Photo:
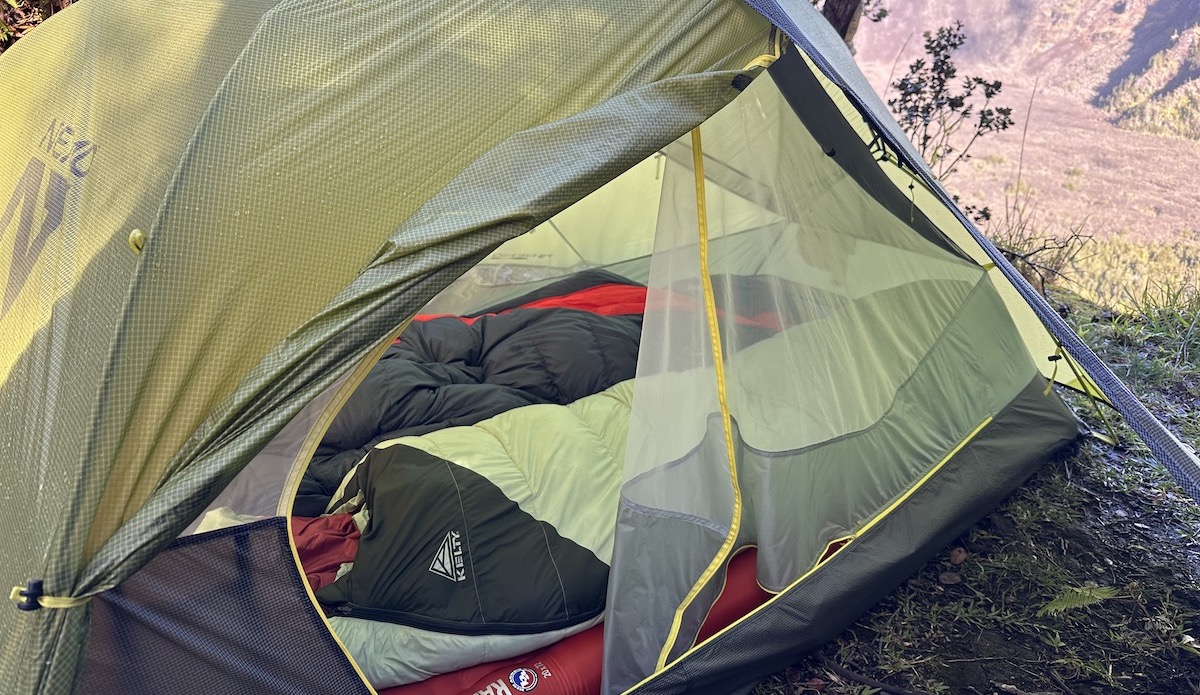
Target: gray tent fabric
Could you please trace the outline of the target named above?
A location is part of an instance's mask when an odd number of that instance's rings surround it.
[[[92,633],[79,691],[86,693],[118,692],[136,695],[238,692],[283,695],[332,692],[363,695],[370,692],[334,640],[320,616],[311,609],[299,575],[292,566],[285,519],[276,518],[178,539],[121,586],[94,598]],[[228,649],[246,634],[264,635],[249,649]],[[138,679],[129,679],[127,665],[132,660],[139,664]],[[254,572],[229,573],[228,566],[254,566]],[[279,644],[303,644],[280,655]],[[197,623],[207,624],[203,634],[194,634]]]
[[[840,117],[822,87],[793,79],[805,65],[784,55],[737,100],[704,123],[690,147],[704,156],[666,159],[649,284],[651,292],[699,287],[704,273],[728,272],[730,263],[778,278],[749,311],[732,304],[738,314],[788,315],[781,307],[805,307],[798,322],[761,344],[742,346],[735,335],[723,335],[727,359],[702,347],[705,328],[691,315],[676,311],[662,323],[644,322],[606,620],[605,692],[623,692],[667,670],[691,650],[724,580],[720,568],[741,547],[757,547],[757,584],[774,592],[832,573],[862,602],[881,597],[880,574],[842,571],[849,555],[825,556],[831,545],[868,543],[876,529],[917,524],[941,531],[945,507],[909,501],[941,474],[981,480],[980,495],[996,493],[985,473],[990,466],[964,453],[990,437],[993,423],[1019,408],[1018,395],[1042,379],[987,271],[961,255],[927,220],[900,210],[889,181],[871,178],[866,142],[851,134],[830,149],[826,122]],[[1009,454],[1022,473],[1074,438],[1077,426],[1054,394],[1039,389],[1028,442]],[[713,192],[706,232],[714,240],[702,254],[696,244],[697,180],[720,181],[730,171],[805,195],[763,195],[756,208],[730,211],[724,196]],[[830,603],[814,621],[828,631],[851,622],[858,612]],[[918,538],[893,542],[890,552],[905,555],[918,549]],[[1045,441],[1033,437],[1033,421],[1054,422]],[[712,363],[723,364],[723,377],[713,375]]]

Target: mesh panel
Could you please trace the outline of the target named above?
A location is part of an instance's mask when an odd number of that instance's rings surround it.
[[[627,278],[644,283],[648,277],[648,259],[653,249],[654,225],[660,192],[664,155],[656,152],[615,179],[528,233],[505,243],[435,297],[424,310],[430,313],[464,314],[498,304],[585,269],[611,268]]]
[[[1086,373],[1083,383],[1075,382],[1071,370],[1060,369],[1055,377],[1076,389],[1099,394],[1113,404],[1155,456],[1193,499],[1200,501],[1200,461],[1193,447],[1181,441],[1162,424],[1087,346],[1038,291],[1029,284],[994,245],[958,209],[918,156],[863,76],[853,65],[853,59],[844,49],[844,44],[816,14],[786,9],[775,0],[747,0],[757,9],[788,33],[820,67],[824,75],[846,90],[845,95],[857,108],[873,115],[873,121],[883,132],[894,152],[898,152],[908,168],[917,172],[930,192],[924,205],[929,209],[941,208],[939,216],[949,221],[943,227],[958,237],[960,243],[982,262],[991,261],[1002,278],[997,283],[1027,342],[1041,357],[1055,354],[1058,342],[1064,347],[1068,358],[1076,361]],[[1055,372],[1052,365],[1043,361],[1038,367],[1047,375]]]
[[[94,598],[92,628],[80,691],[88,694],[155,695],[166,693],[206,695],[308,695],[316,693],[369,693],[311,604],[292,559],[284,519],[276,518],[241,527],[196,536],[175,543],[119,587]]]
[[[984,270],[921,235],[856,183],[796,117],[772,80],[759,79],[738,99],[702,126],[709,270],[713,274],[716,314],[704,315],[693,156],[687,140],[667,148],[649,289],[665,299],[659,311],[650,302],[644,322],[609,598],[605,680],[608,691],[624,690],[688,650],[717,590],[719,559],[741,544],[758,545],[760,584],[778,590],[812,568],[829,542],[861,532],[975,430],[1006,406],[1034,378],[1035,368]],[[714,318],[721,337],[731,440],[739,481],[733,485],[709,333]]]
[[[1045,380],[1037,376],[994,419],[890,515],[827,562],[752,613],[682,657],[675,665],[638,686],[636,693],[661,695],[700,692],[727,693],[757,681],[832,639],[983,514],[994,507],[1038,465],[1076,437],[1075,418],[1055,395],[1044,395]]]

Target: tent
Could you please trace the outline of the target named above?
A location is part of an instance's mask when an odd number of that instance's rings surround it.
[[[583,271],[604,269],[647,290],[630,390],[606,524],[588,524],[611,540],[603,624],[603,692],[735,692],[831,638],[1074,437],[1077,425],[1047,380],[1111,401],[1195,497],[1196,455],[1162,428],[957,210],[866,85],[841,41],[803,0],[430,3],[249,0],[204,3],[86,0],[56,15],[0,57],[5,126],[0,131],[0,435],[2,553],[17,610],[3,611],[3,682],[10,693],[373,693],[302,578],[287,517],[312,454],[340,408],[417,311],[470,315]],[[705,629],[739,550],[756,548],[750,581],[763,589],[761,605]],[[465,692],[527,692],[564,681],[558,662],[537,661]],[[200,519],[221,508],[246,523],[194,534]],[[448,544],[428,566],[454,578],[460,546]],[[738,327],[758,321],[771,335],[749,340]],[[741,293],[731,278],[752,278],[756,293]]]

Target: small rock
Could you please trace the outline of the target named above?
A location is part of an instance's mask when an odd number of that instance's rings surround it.
[[[1014,685],[997,683],[993,682],[1000,692],[1010,695],[1061,695],[1056,691],[1025,691]]]
[[[944,572],[939,575],[939,583],[946,585],[952,585],[961,583],[962,580],[960,574],[953,572]]]
[[[1017,528],[1014,522],[1005,516],[999,513],[995,513],[988,518],[992,526],[1000,536],[1014,536],[1017,532]]]

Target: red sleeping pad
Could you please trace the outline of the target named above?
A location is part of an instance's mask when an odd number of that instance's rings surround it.
[[[514,695],[535,690],[540,695],[593,695],[600,690],[603,637],[602,623],[541,650],[510,659],[482,664],[430,678],[424,681],[380,690],[380,695]],[[292,518],[292,530],[306,575],[314,588],[329,582],[340,563],[353,561],[359,535],[347,514],[312,519],[296,517]],[[765,602],[771,596],[756,583],[756,550],[751,549],[740,553],[731,560],[725,587],[700,630],[699,640],[705,639]]]
[[[594,695],[600,692],[603,642],[603,623],[548,647],[513,659],[489,663],[434,677],[421,682],[381,690],[379,695],[514,695],[535,690],[540,695]],[[750,549],[735,556],[730,563],[725,587],[701,628],[699,635],[701,642],[762,604],[771,596],[756,583],[756,550]]]

